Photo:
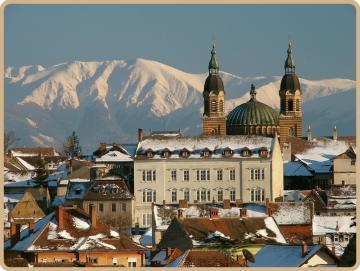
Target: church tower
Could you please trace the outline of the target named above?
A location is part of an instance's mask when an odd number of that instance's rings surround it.
[[[292,55],[292,47],[291,42],[288,43],[287,57],[284,66],[285,70],[285,74],[282,79],[279,92],[280,98],[280,114],[279,118],[280,134],[280,142],[281,146],[285,143],[288,136],[302,137],[302,92],[300,88],[300,83],[298,78],[295,72],[295,64],[294,59]]]
[[[219,67],[216,56],[215,44],[212,44],[211,57],[208,68],[209,70],[209,74],[205,82],[203,94],[204,102],[203,125],[203,135],[226,135],[226,126],[225,103],[225,94],[223,81],[219,75]]]

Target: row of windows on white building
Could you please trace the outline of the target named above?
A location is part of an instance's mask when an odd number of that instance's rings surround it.
[[[211,189],[206,189],[197,189],[194,194],[193,200],[197,200],[199,202],[210,202],[214,199],[215,201],[222,202],[224,199],[224,192],[222,189],[218,189],[215,194],[211,195]],[[190,202],[190,189],[185,189],[182,191],[178,191],[177,189],[173,189],[170,191],[171,195],[171,203],[177,203],[179,199],[183,199]],[[263,188],[254,188],[250,190],[250,198],[252,202],[263,202],[265,197],[265,192]],[[143,191],[143,202],[156,202],[156,190],[148,189]],[[229,190],[229,197],[230,201],[236,201],[236,192],[234,187]]]
[[[190,169],[185,169],[181,170],[171,169],[170,172],[170,181],[176,181],[180,180],[185,181],[190,181]],[[249,171],[249,180],[265,180],[265,168],[250,168]],[[210,169],[196,169],[196,181],[210,181]],[[156,181],[156,170],[142,170],[142,181]],[[232,181],[236,180],[236,172],[234,168],[226,169],[227,173],[228,179]],[[216,181],[220,181],[224,180],[224,169],[216,169]],[[180,171],[180,174],[177,173]],[[181,173],[182,170],[182,175]]]

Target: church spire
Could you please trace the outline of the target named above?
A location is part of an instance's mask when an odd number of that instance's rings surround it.
[[[289,41],[288,46],[287,52],[287,56],[284,67],[285,69],[285,73],[288,74],[294,74],[295,72],[295,62],[292,55],[292,46],[291,41]]]
[[[211,58],[208,66],[209,72],[210,75],[217,74],[218,74],[219,71],[219,67],[216,56],[215,43],[215,42],[212,43]]]
[[[251,84],[251,88],[250,92],[251,100],[256,100],[256,94],[255,85],[253,84]]]

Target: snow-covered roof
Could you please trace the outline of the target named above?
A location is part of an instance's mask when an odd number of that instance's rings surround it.
[[[79,182],[75,181],[71,181],[68,185],[66,196],[65,198],[68,199],[83,199],[83,198],[89,189],[91,184],[91,182],[87,182],[81,181]]]
[[[298,267],[300,266],[316,253],[318,252],[321,247],[320,245],[311,246],[310,244],[308,247],[308,252],[306,256],[302,258],[302,246],[294,245],[266,245],[260,250],[259,250],[255,256],[255,263],[249,262],[249,267]]]
[[[290,162],[284,163],[284,176],[312,176],[314,175],[308,170],[304,164],[299,161],[293,161],[295,162]]]
[[[24,188],[31,187],[35,187],[39,185],[39,184],[32,180],[28,180],[30,179],[26,180],[22,180],[13,182],[5,182],[4,184],[5,188],[18,188],[22,187]]]
[[[297,190],[284,190],[284,201],[302,201],[305,197],[311,193],[311,190],[305,190],[301,191]]]
[[[19,157],[17,157],[17,159],[26,169],[31,171],[35,170],[35,167],[30,164],[21,158]]]
[[[250,157],[255,158],[259,157],[259,148],[266,148],[270,153],[272,150],[273,142],[273,138],[258,136],[238,135],[236,136],[223,136],[191,137],[185,137],[155,138],[149,137],[138,143],[138,145],[135,157],[144,156],[147,150],[151,150],[155,152],[153,159],[158,159],[162,158],[161,154],[164,149],[169,149],[173,154],[167,159],[174,159],[179,158],[180,150],[187,149],[190,153],[190,158],[200,158],[203,150],[207,148],[212,152],[211,158],[223,158],[223,149],[230,148],[233,152],[232,158],[241,158],[241,150],[248,148],[252,154]]]
[[[315,216],[314,215],[312,224],[313,226],[313,235],[322,235],[330,233],[355,233],[356,231],[356,227],[350,227],[350,226],[353,222],[353,216]]]
[[[333,163],[332,158],[340,154],[345,152],[349,147],[349,143],[343,141],[339,141],[328,139],[322,139],[324,140],[319,140],[314,143],[311,148],[306,149],[303,153],[294,154],[298,159],[302,162],[311,170],[317,173],[330,173]]]
[[[131,162],[133,161],[133,157],[132,159],[131,155],[123,153],[119,151],[113,150],[115,151],[110,151],[102,156],[98,158],[95,159],[96,162]]]
[[[279,225],[292,225],[311,224],[312,214],[312,202],[279,202],[277,203],[270,203],[270,208],[273,208],[272,216]]]

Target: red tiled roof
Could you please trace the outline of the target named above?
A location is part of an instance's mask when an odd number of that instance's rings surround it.
[[[245,266],[235,261],[229,256],[220,251],[211,250],[190,250],[181,264],[181,267],[238,267]]]
[[[279,227],[284,236],[286,240],[289,244],[301,244],[303,240],[304,241],[308,244],[312,244],[312,226],[311,224],[309,225],[279,225]]]

